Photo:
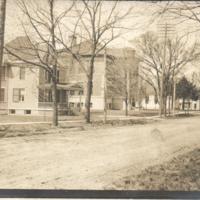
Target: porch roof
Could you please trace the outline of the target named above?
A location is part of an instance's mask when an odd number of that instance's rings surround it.
[[[72,83],[60,84],[61,83],[57,84],[57,89],[68,90],[79,90],[77,91],[83,90],[83,83]],[[38,87],[41,89],[51,89],[52,85],[51,83],[45,83],[47,84],[43,84]]]

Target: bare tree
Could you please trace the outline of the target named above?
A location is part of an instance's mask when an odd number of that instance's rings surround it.
[[[4,43],[4,34],[5,26],[6,10],[6,0],[0,0],[0,98],[2,94],[1,93],[1,78],[3,59]]]
[[[137,41],[139,53],[141,58],[140,68],[140,77],[153,87],[154,91],[157,96],[163,98],[163,106],[162,111],[166,116],[166,104],[167,98],[172,92],[171,87],[175,77],[187,63],[191,62],[198,58],[199,54],[198,50],[198,46],[196,43],[192,45],[188,46],[187,40],[183,40],[179,38],[173,39],[175,40],[168,39],[164,45],[164,42],[159,40],[157,36],[153,33],[146,33]],[[161,95],[161,79],[163,82],[163,91]],[[164,56],[162,48],[166,48],[165,56]],[[159,104],[161,100],[159,97],[159,102]],[[165,59],[165,62],[162,61]],[[163,79],[160,77],[163,76]]]
[[[180,19],[180,23],[182,23],[189,20],[192,21],[200,23],[200,12],[199,14],[200,6],[200,2],[198,1],[190,1],[192,2],[186,1],[180,1],[178,2],[174,1],[169,2],[165,5],[160,7],[161,8],[159,14],[162,15],[166,13],[167,12],[171,14],[176,18],[178,17]]]
[[[7,46],[5,47],[7,52],[15,58],[33,66],[35,66],[46,71],[50,75],[52,84],[51,87],[53,102],[53,117],[52,122],[54,126],[58,126],[58,117],[57,92],[57,85],[58,81],[57,77],[57,73],[59,65],[58,57],[57,44],[57,33],[60,25],[62,21],[67,15],[70,11],[73,6],[73,1],[65,10],[58,14],[56,14],[55,10],[55,6],[56,0],[45,0],[46,5],[45,8],[40,6],[36,0],[34,3],[32,1],[28,2],[24,0],[19,0],[18,4],[21,10],[26,18],[27,22],[21,21],[21,22],[27,41],[25,44],[20,44],[20,47]],[[31,57],[35,59],[29,59],[31,55]],[[32,38],[34,34],[34,39]]]
[[[135,57],[135,50],[124,49],[121,51],[118,50],[120,54],[112,59],[112,62],[107,69],[107,78],[108,96],[112,98],[113,96],[115,97],[119,97],[123,98],[125,105],[125,115],[128,116],[128,113],[131,108],[132,101],[136,101],[136,97],[135,93],[137,86],[137,77],[138,73],[137,72],[138,66],[137,60]]]
[[[157,16],[159,16],[161,17],[166,14],[171,16],[172,18],[172,20],[177,20],[177,25],[181,24],[180,25],[182,26],[190,24],[191,25],[189,31],[187,28],[187,33],[184,34],[192,34],[200,31],[200,2],[198,1],[169,1],[164,4],[161,4],[160,7],[159,12],[157,12]]]
[[[192,78],[191,82],[198,87],[200,87],[200,72],[193,72],[192,77]]]
[[[68,46],[64,43],[62,39],[60,39],[60,45],[61,43],[66,50],[71,53],[74,59],[79,62],[86,74],[87,78],[87,86],[85,106],[86,111],[85,116],[86,122],[89,123],[90,121],[90,108],[93,83],[94,63],[99,54],[104,54],[104,49],[114,40],[120,36],[125,28],[122,24],[123,20],[124,20],[128,17],[132,10],[132,7],[122,12],[117,5],[121,3],[117,1],[111,2],[107,5],[107,1],[93,1],[83,0],[80,2],[76,2],[75,17],[74,28],[70,30],[72,34],[76,34],[80,41],[80,46],[76,50]],[[83,53],[79,50],[82,49],[82,41],[88,41],[89,47],[89,51],[86,53],[89,54],[88,67],[82,62],[83,58]]]

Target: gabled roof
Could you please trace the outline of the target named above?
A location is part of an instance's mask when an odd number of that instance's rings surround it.
[[[25,36],[20,36],[6,44],[6,48],[10,49],[12,52],[27,60],[34,60],[34,61],[38,59],[37,54],[36,56],[35,46],[43,49],[44,47],[39,46],[36,42]],[[132,48],[106,48],[107,57],[108,56],[120,58],[128,57],[129,58],[135,58],[135,50]],[[86,40],[82,42],[71,47],[74,53],[77,53],[83,56],[90,56],[92,52],[92,44],[91,40]],[[70,59],[70,53],[66,51],[68,50],[63,49],[59,49],[61,50],[58,50],[59,56],[64,57],[66,58],[64,59]],[[19,59],[11,55],[7,54],[7,59],[11,61],[15,61]],[[99,51],[99,55],[104,55],[104,50]],[[43,53],[41,53],[41,57],[45,57],[45,49]],[[102,46],[100,43],[98,48],[101,48]]]
[[[86,55],[91,55],[92,51],[92,44],[91,40],[86,40],[82,42],[74,45],[74,46],[71,47],[71,50],[75,53],[77,53],[83,56]],[[66,52],[67,54],[67,50],[65,49],[61,49],[57,52]],[[100,45],[99,48],[101,47]]]
[[[36,57],[36,52],[34,50],[34,46],[32,46],[37,44],[34,44],[34,41],[30,41],[30,39],[28,37],[24,36],[20,36],[12,40],[5,45],[6,48],[18,56],[24,59],[33,60],[35,60],[37,56]],[[7,59],[13,61],[18,59],[10,54],[6,51],[7,57]]]
[[[106,48],[106,50],[107,56],[118,57],[133,57],[134,59],[135,55],[135,50],[132,48]],[[91,40],[86,40],[82,42],[71,47],[74,53],[77,53],[83,56],[86,56],[91,55],[92,51],[92,44]],[[104,49],[99,52],[99,55],[104,55]],[[67,51],[65,49],[61,49],[60,52],[66,52],[67,55]],[[102,46],[103,45],[99,44],[98,48],[99,50]]]

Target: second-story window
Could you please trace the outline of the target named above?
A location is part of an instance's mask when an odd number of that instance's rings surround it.
[[[5,98],[5,90],[6,89],[2,88],[0,90],[0,102],[4,102],[5,101],[4,96]]]
[[[24,101],[24,97],[25,89],[21,88],[13,88],[13,102],[17,102],[15,103],[19,102],[23,102]]]
[[[1,70],[1,80],[5,80],[5,67],[2,67]]]
[[[83,90],[81,90],[77,93],[80,95],[83,95]]]
[[[70,95],[75,95],[75,91],[74,90],[70,90]]]
[[[20,67],[20,71],[19,76],[20,80],[25,80],[25,67]]]
[[[60,73],[58,69],[57,71],[57,75],[56,73],[57,78],[57,82],[61,81],[59,80],[60,76]]]
[[[51,83],[51,76],[49,72],[47,71],[45,71],[45,82],[47,83]]]

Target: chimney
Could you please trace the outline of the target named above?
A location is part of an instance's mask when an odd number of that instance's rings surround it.
[[[69,38],[69,45],[72,47],[76,45],[77,43],[76,39],[77,41],[77,37],[74,35],[70,35]]]

